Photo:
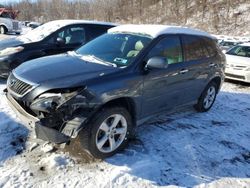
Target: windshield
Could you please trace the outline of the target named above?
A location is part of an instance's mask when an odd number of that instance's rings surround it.
[[[240,56],[245,57],[250,57],[250,46],[238,46],[234,47],[225,54]]]
[[[115,65],[119,67],[122,67],[127,66],[133,62],[137,56],[152,40],[150,37],[143,35],[119,33],[108,33],[110,34],[105,34],[97,38],[83,46],[76,51],[76,53],[84,57],[93,57],[104,63],[110,63]]]
[[[11,18],[13,18],[11,13],[9,12],[5,12],[1,14],[0,13],[0,17],[7,18],[13,19]]]
[[[42,40],[57,30],[62,27],[62,24],[53,22],[49,22],[45,24],[40,26],[35,29],[30,31],[26,34],[19,37],[17,38],[20,40],[24,42],[37,42]]]

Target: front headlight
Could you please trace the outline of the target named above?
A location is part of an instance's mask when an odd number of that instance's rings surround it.
[[[49,112],[54,111],[58,108],[63,104],[77,95],[78,92],[76,90],[75,92],[65,93],[46,93],[39,96],[30,106],[31,109],[36,111]]]
[[[20,52],[25,48],[21,46],[17,46],[19,47],[13,47],[7,48],[3,50],[0,51],[0,56],[5,56],[13,54]]]

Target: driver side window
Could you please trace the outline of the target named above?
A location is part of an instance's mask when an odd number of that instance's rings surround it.
[[[54,37],[53,38],[53,42],[56,42],[57,38],[62,38],[65,42],[66,45],[77,44],[84,44],[86,42],[85,31],[83,27],[79,26],[74,26],[70,27],[67,27],[60,31],[56,33]]]
[[[154,57],[158,56],[166,58],[166,63],[170,64],[174,64],[183,62],[183,58],[181,45],[180,38],[177,36],[167,36],[167,37],[163,39],[155,45],[151,51],[149,52],[148,59],[152,57]]]

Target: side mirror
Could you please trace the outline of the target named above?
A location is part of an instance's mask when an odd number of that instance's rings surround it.
[[[61,46],[65,45],[66,42],[65,39],[64,39],[60,37],[59,36],[56,40],[56,44],[59,46]]]
[[[154,57],[150,58],[147,62],[146,67],[145,65],[146,70],[151,69],[164,69],[168,68],[168,63],[167,58],[161,57]]]

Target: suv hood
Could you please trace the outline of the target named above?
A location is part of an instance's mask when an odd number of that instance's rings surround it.
[[[14,70],[14,74],[19,78],[35,84],[44,84],[50,87],[60,88],[69,87],[73,87],[83,85],[86,80],[102,76],[108,73],[112,73],[120,69],[114,67],[96,63],[84,61],[78,57],[67,54],[60,54],[62,55],[57,55],[45,57],[29,61],[21,65]]]
[[[2,50],[9,47],[13,47],[24,44],[25,43],[15,38],[8,38],[10,39],[5,39],[1,41],[0,42],[0,50]]]

